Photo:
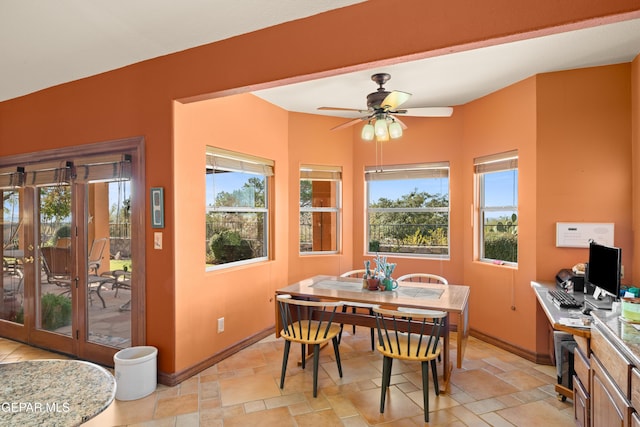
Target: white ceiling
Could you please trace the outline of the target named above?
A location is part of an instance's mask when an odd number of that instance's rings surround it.
[[[347,108],[366,109],[366,94],[376,91],[377,85],[369,79],[372,73],[383,72],[391,74],[391,80],[384,86],[388,90],[399,90],[412,93],[412,97],[401,107],[433,107],[461,105],[539,73],[603,65],[629,62],[640,53],[640,19],[623,22],[504,44],[416,61],[408,62],[255,92],[259,96],[290,111],[354,118],[363,116],[359,113],[318,111],[318,107],[325,106]]]
[[[141,61],[221,40],[260,29],[358,3],[364,0],[132,0],[0,0],[0,102],[49,87],[119,68]]]
[[[330,10],[358,3],[364,0],[180,0],[60,0],[52,1],[30,0],[13,1],[3,0],[0,4],[0,54],[2,69],[0,81],[0,102],[49,87],[122,67],[134,63]],[[369,79],[374,72],[389,72],[393,78],[384,86],[389,90],[399,90],[413,93],[412,98],[402,107],[453,106],[463,104],[533,75],[545,72],[624,62],[628,62],[640,53],[640,19],[628,21],[399,64],[254,92],[259,96],[290,111],[353,117],[359,114],[321,112],[316,109],[321,106],[366,109],[366,95],[378,87]]]

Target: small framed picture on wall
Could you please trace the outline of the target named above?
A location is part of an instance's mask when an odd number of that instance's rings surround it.
[[[164,228],[164,196],[162,187],[154,187],[150,189],[151,209],[151,222],[152,228]]]

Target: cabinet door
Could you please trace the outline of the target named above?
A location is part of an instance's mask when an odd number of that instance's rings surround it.
[[[590,420],[589,414],[590,410],[589,406],[590,402],[589,397],[579,377],[574,376],[573,382],[574,390],[574,417],[576,424],[581,427],[588,427]]]
[[[592,354],[591,363],[591,421],[593,426],[605,426],[612,427],[617,426],[624,427],[628,425],[630,419],[631,407],[610,377],[606,372],[596,356]]]

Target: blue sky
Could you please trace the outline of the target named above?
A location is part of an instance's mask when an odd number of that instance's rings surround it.
[[[448,194],[449,179],[445,178],[437,179],[431,178],[428,179],[376,181],[370,190],[372,201],[384,197],[395,201],[401,195],[410,193],[416,189],[432,194]],[[517,173],[515,177],[515,193],[513,187],[515,171],[505,171],[486,175],[486,184],[488,191],[487,203],[491,206],[497,206],[512,205],[517,203]],[[216,174],[216,188],[218,192],[225,191],[230,192],[241,187],[251,175],[239,173],[226,173],[224,174]],[[213,195],[207,194],[207,204],[211,204]],[[210,180],[212,175],[207,176]]]

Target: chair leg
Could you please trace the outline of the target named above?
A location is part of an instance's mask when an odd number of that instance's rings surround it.
[[[428,387],[429,379],[428,381],[429,371],[429,362],[425,361],[421,362],[422,368],[423,396],[424,414],[424,418],[425,422],[429,422],[429,394]]]
[[[356,330],[356,326],[354,323],[353,328],[353,333],[355,336]],[[352,307],[352,313],[355,314],[356,314],[356,307]]]
[[[315,346],[314,344],[313,371],[313,398],[317,397],[317,388],[318,376],[319,354],[320,346],[316,344]]]
[[[374,328],[371,328],[370,330],[371,342],[371,350],[374,351],[375,349],[375,337]],[[370,307],[369,311],[369,315],[373,316],[374,314],[373,310]]]
[[[280,387],[282,389],[284,385],[285,375],[287,366],[290,347],[291,342],[285,339],[284,348],[283,360],[281,376]]]
[[[374,351],[375,349],[375,332],[373,328],[370,329],[371,347],[371,351]]]
[[[435,395],[438,396],[439,394],[439,386],[437,372],[437,368],[435,360],[431,360],[431,366],[434,384],[435,391]]]
[[[305,369],[305,363],[307,354],[306,349],[306,344],[301,344],[301,351],[302,355],[301,360],[301,368],[304,369]]]
[[[339,374],[340,378],[341,377],[343,376],[341,362],[339,351],[339,345],[337,337],[333,337],[332,340],[334,351],[335,356]]]
[[[385,402],[386,398],[386,393],[390,383],[390,379],[392,368],[393,358],[384,356],[383,361],[382,385],[381,390],[380,413],[384,413]]]
[[[338,335],[338,343],[342,342],[341,341],[342,333],[344,328],[344,324],[341,324],[340,327],[340,331]],[[346,313],[347,307],[348,306],[343,306],[342,309],[342,313]]]

